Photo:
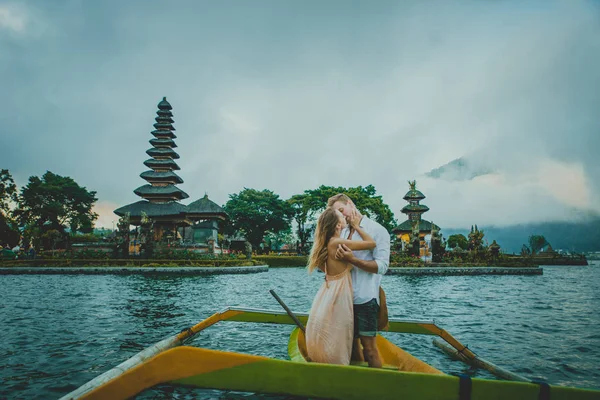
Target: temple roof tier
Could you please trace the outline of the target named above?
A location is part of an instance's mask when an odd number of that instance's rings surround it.
[[[220,215],[227,216],[226,211],[221,207],[209,199],[207,194],[204,197],[189,204],[187,209],[188,214],[197,214],[201,215],[203,214]]]
[[[159,116],[170,117],[172,118],[173,116],[172,112],[168,110],[160,110],[160,108],[157,112],[157,113]]]
[[[163,146],[172,148],[176,148],[177,146],[173,140],[168,138],[161,138],[159,139],[152,139],[148,142],[152,145],[158,147]]]
[[[149,159],[145,161],[144,160],[144,165],[148,167],[148,168],[157,169],[163,169],[180,170],[180,168],[174,160],[170,159]]]
[[[158,122],[152,125],[158,130],[167,130],[172,131],[176,130],[171,123],[158,123]]]
[[[164,138],[162,137],[174,139],[178,137],[172,132],[167,130],[155,130],[151,132],[155,137],[160,138]]]
[[[161,102],[159,102],[158,107],[161,110],[172,110],[172,106],[170,104],[166,99],[164,96]]]
[[[169,116],[159,116],[155,118],[155,120],[157,123],[166,124],[170,124],[174,123],[174,120]]]
[[[403,198],[403,199],[407,201],[414,200],[420,200],[425,199],[426,196],[423,193],[416,189],[412,189],[407,192]]]
[[[173,149],[169,148],[151,148],[146,151],[147,154],[152,157],[169,157],[173,159],[179,159],[180,157]]]
[[[406,220],[392,230],[393,233],[408,233],[412,232],[412,220]],[[419,222],[419,232],[431,232],[432,223],[429,221],[421,219]],[[441,228],[435,224],[433,224],[436,230],[440,230]]]
[[[175,173],[171,171],[166,172],[146,171],[142,173],[141,172],[140,177],[150,182],[154,181],[159,182],[167,182],[175,184],[183,183],[183,179]]]
[[[161,197],[177,199],[185,199],[189,197],[189,195],[180,189],[172,185],[162,186],[155,186],[147,184],[139,187],[133,191],[134,193],[141,197],[147,198],[152,197]]]
[[[401,209],[402,214],[403,213],[423,213],[428,211],[430,209],[425,205],[420,204],[412,205],[414,204],[409,204],[405,206]]]
[[[187,210],[186,206],[176,202],[162,203],[152,203],[146,200],[140,200],[140,201],[121,207],[114,211],[116,215],[122,216],[129,212],[131,217],[141,217],[141,213],[144,212],[150,217],[175,216],[185,214]]]

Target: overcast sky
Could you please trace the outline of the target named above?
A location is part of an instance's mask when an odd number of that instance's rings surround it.
[[[206,193],[220,205],[243,188],[270,189],[284,198],[321,185],[350,186],[373,184],[400,221],[408,180],[416,179],[431,211],[424,215],[444,228],[582,218],[600,212],[600,5],[598,1],[488,1],[438,2],[294,1],[31,1],[0,2],[0,168],[8,168],[20,186],[47,170],[74,178],[81,185],[98,192],[99,225],[110,227],[114,208],[140,200],[132,191],[147,182],[141,179],[157,104],[165,95],[173,107],[183,190],[194,200]],[[463,156],[474,169],[494,172],[466,180],[425,178],[424,173]]]

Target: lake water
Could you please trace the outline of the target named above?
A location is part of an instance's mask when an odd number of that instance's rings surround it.
[[[273,288],[294,311],[306,312],[322,280],[322,274],[308,276],[303,268],[275,268],[265,273],[245,275],[221,275],[201,277],[171,277],[60,275],[10,275],[0,276],[0,391],[0,398],[58,398],[125,360],[144,348],[191,325],[230,305],[281,310],[268,291]],[[600,261],[586,267],[545,267],[543,276],[423,276],[387,276],[383,278],[391,317],[433,320],[482,357],[506,369],[555,384],[600,389]],[[203,331],[190,345],[287,359],[287,340],[292,327],[224,322]],[[431,344],[431,336],[385,333],[386,337],[423,360],[446,372],[464,372],[476,377],[495,379],[488,372],[470,369],[462,363],[452,361]],[[171,387],[166,385],[148,390],[137,398],[282,398],[273,396]]]

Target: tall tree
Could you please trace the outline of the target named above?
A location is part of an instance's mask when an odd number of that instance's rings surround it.
[[[314,220],[316,212],[323,207],[322,203],[319,198],[306,193],[292,196],[288,201],[293,211],[293,218],[296,223],[297,227],[296,233],[299,241],[299,251],[306,254],[307,248],[307,243],[314,229],[314,224],[311,224]]]
[[[548,244],[547,240],[546,239],[543,235],[531,235],[528,240],[529,244],[529,247],[532,253],[533,254],[537,254],[542,248]]]
[[[115,251],[118,257],[127,258],[129,257],[130,229],[130,213],[127,212],[119,218],[117,227],[118,227],[116,234],[116,246]]]
[[[20,235],[13,218],[13,209],[18,200],[17,191],[17,187],[8,169],[2,169],[0,172],[0,245],[5,246],[3,245],[15,246],[19,243]]]
[[[230,194],[230,200],[223,206],[230,217],[230,223],[233,230],[242,232],[255,250],[258,248],[264,237],[266,232],[270,232],[276,234],[290,228],[290,221],[293,212],[291,205],[278,197],[280,196],[269,190],[264,190],[260,191],[253,189],[244,188],[239,194]]]
[[[348,188],[327,186],[323,185],[318,188],[313,190],[307,190],[303,193],[310,197],[309,204],[315,214],[323,210],[327,205],[327,200],[332,196],[339,193],[344,193],[349,196],[360,211],[368,217],[373,219],[382,225],[390,232],[396,224],[393,213],[387,204],[384,203],[381,196],[376,195],[376,190],[373,185],[352,187]]]
[[[477,253],[484,249],[484,244],[483,239],[485,235],[484,231],[478,229],[476,224],[473,229],[473,226],[468,236],[468,249]]]
[[[17,187],[8,169],[2,169],[0,172],[0,212],[7,218],[9,217],[11,210],[11,203],[16,204],[18,200],[17,191]]]
[[[68,225],[74,233],[82,227],[86,228],[92,226],[98,215],[91,210],[97,200],[95,191],[89,191],[84,187],[79,186],[72,178],[58,175],[48,171],[41,178],[34,176],[30,177],[27,186],[23,187],[19,199],[19,207],[16,213],[20,226],[32,224],[43,230],[55,229],[63,233]]]
[[[264,239],[268,247],[272,251],[277,251],[281,250],[283,246],[288,245],[294,245],[295,238],[290,228],[286,230],[283,230],[277,233],[267,232]]]
[[[453,249],[457,247],[461,248],[463,250],[467,250],[468,246],[468,241],[467,239],[464,235],[460,234],[449,235],[447,242],[449,248]]]

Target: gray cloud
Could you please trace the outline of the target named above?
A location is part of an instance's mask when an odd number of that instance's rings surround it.
[[[358,2],[185,2],[19,2],[23,28],[17,33],[0,17],[0,85],[5,91],[0,100],[1,163],[21,182],[48,169],[69,176],[97,192],[102,201],[121,205],[138,200],[132,192],[139,184],[157,103],[165,94],[173,105],[183,188],[194,200],[206,192],[219,204],[244,187],[269,188],[285,197],[322,184],[348,186],[374,184],[400,220],[407,180],[417,177],[432,210],[426,215],[443,225],[497,224],[575,218],[582,211],[600,211],[600,164],[596,159],[600,126],[600,27],[597,4],[589,2],[521,3],[502,2],[436,3]],[[464,155],[480,166],[497,171],[494,176],[451,182],[425,178],[421,174]],[[561,188],[582,199],[572,202]]]

